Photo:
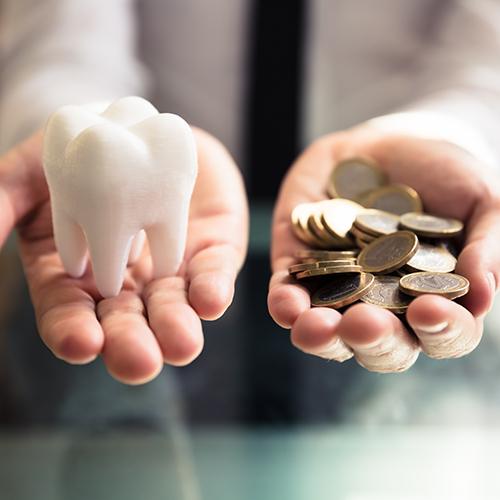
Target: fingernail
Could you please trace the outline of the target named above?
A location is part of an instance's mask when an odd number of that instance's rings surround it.
[[[444,330],[448,328],[449,324],[448,322],[444,321],[443,322],[437,323],[433,325],[426,325],[418,326],[418,330],[424,333],[429,334],[435,334],[443,332]]]

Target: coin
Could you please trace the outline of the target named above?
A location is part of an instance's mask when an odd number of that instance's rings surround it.
[[[340,259],[346,257],[356,257],[360,251],[358,249],[335,251],[321,250],[301,249],[296,252],[295,256],[300,259],[313,259],[322,261]]]
[[[354,222],[354,227],[366,233],[377,236],[394,233],[398,230],[399,220],[399,216],[390,213],[375,209],[367,209],[358,214]]]
[[[309,217],[307,223],[307,228],[312,235],[320,242],[320,246],[328,248],[337,244],[337,239],[333,238],[326,230],[321,220],[321,213],[317,207]]]
[[[388,273],[396,270],[405,265],[417,251],[418,247],[418,239],[412,232],[406,231],[398,231],[398,232],[383,236],[377,239],[365,247],[358,256],[358,262],[362,267],[364,272],[383,273]]]
[[[454,271],[457,263],[456,259],[449,251],[444,248],[424,243],[419,243],[419,247],[416,253],[406,264],[412,271],[443,272],[445,273]]]
[[[332,200],[323,200],[313,204],[307,223],[307,229],[314,239],[318,241],[317,246],[324,248],[334,248],[338,249],[351,248],[354,244],[351,238],[347,236],[343,237],[339,235],[335,235],[330,231],[328,231],[323,222],[323,210],[329,206]]]
[[[356,301],[372,286],[374,279],[373,275],[366,273],[359,273],[361,274],[338,275],[314,293],[311,300],[313,306],[331,307],[336,309],[351,304]]]
[[[315,238],[311,235],[307,227],[307,223],[308,219],[314,208],[314,203],[301,203],[294,208],[291,214],[292,228],[295,234],[299,239],[307,244],[311,245],[316,246],[317,242]]]
[[[401,291],[399,285],[400,278],[393,276],[375,276],[374,283],[370,288],[360,299],[361,301],[378,306],[398,314],[405,312],[413,298]]]
[[[321,205],[322,213],[322,221],[325,228],[331,235],[337,238],[345,238],[350,230],[356,217],[363,210],[363,207],[357,203],[346,199],[331,199]]]
[[[435,294],[440,295],[452,300],[466,294],[469,289],[469,281],[462,276],[456,274],[446,273],[419,272],[405,275],[400,280],[400,287],[403,292],[414,296],[418,296],[424,294]]]
[[[362,250],[363,249],[371,243],[371,241],[366,241],[362,239],[358,238],[355,238],[356,245]]]
[[[422,212],[422,203],[419,195],[414,189],[408,186],[400,184],[392,184],[394,185],[383,186],[370,192],[363,196],[360,202],[363,206],[389,212],[398,215],[410,212]]]
[[[351,228],[351,233],[355,238],[360,239],[364,241],[369,243],[373,241],[377,238],[377,236],[367,233],[359,229],[355,226],[353,226],[352,230]]]
[[[445,237],[450,237],[459,234],[463,228],[463,223],[460,221],[455,219],[438,217],[431,215],[412,212],[401,215],[400,226],[414,232],[419,236],[430,237],[436,237],[440,238]]]
[[[361,273],[362,269],[359,265],[352,264],[350,265],[335,267],[326,267],[307,270],[299,272],[294,276],[298,279],[304,279],[321,276],[325,276],[333,274]]]
[[[359,157],[355,158],[346,159],[337,164],[333,170],[330,177],[327,191],[329,195],[335,198],[346,198],[352,200],[356,200],[366,193],[387,183],[387,178],[385,174],[378,166],[373,159]]]
[[[288,268],[289,274],[294,274],[303,271],[321,268],[334,267],[342,267],[354,265],[357,265],[355,257],[350,259],[337,260],[325,261],[317,261],[310,263],[302,263],[293,265]]]

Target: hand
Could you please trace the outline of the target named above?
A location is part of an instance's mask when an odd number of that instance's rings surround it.
[[[22,261],[29,286],[41,338],[56,356],[70,363],[85,364],[102,355],[109,372],[118,380],[131,384],[144,383],[154,378],[161,370],[164,362],[174,365],[185,365],[197,357],[204,346],[201,319],[214,320],[221,316],[232,301],[236,276],[243,262],[246,252],[248,224],[247,206],[243,184],[236,166],[225,149],[216,139],[199,130],[195,130],[198,148],[199,172],[191,204],[187,246],[184,262],[177,276],[154,280],[147,245],[138,262],[128,268],[123,289],[117,297],[103,300],[94,286],[90,265],[82,279],[73,279],[65,273],[54,245],[48,191],[41,165],[42,134],[38,134],[16,148],[0,159],[0,245],[13,227],[17,226]]]
[[[359,363],[371,371],[388,372],[407,370],[416,360],[421,349],[432,358],[460,357],[472,351],[479,343],[483,328],[483,317],[491,307],[500,277],[500,253],[497,248],[500,237],[500,199],[492,190],[494,186],[481,179],[479,172],[485,168],[466,152],[449,143],[380,133],[366,126],[322,138],[306,150],[292,167],[283,183],[274,213],[272,240],[272,275],[268,300],[270,314],[280,326],[291,329],[291,340],[296,347],[307,353],[342,361],[354,355]],[[290,212],[298,203],[326,199],[325,189],[332,167],[338,160],[359,155],[369,156],[377,160],[392,182],[407,184],[418,190],[428,213],[458,218],[466,224],[465,245],[459,257],[456,272],[468,278],[471,285],[469,294],[457,303],[435,295],[425,295],[413,300],[407,312],[407,320],[417,337],[412,336],[396,316],[386,310],[362,303],[351,306],[343,315],[330,308],[311,308],[308,290],[288,278],[287,267],[294,262],[294,253],[305,246],[291,233]]]

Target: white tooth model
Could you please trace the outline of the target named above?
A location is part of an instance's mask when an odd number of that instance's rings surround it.
[[[185,248],[190,200],[197,173],[197,159],[195,142],[191,129],[183,119],[173,114],[161,114],[147,101],[138,97],[126,97],[113,103],[101,113],[96,113],[83,106],[64,106],[51,116],[46,126],[43,153],[43,164],[50,192],[55,242],[66,271],[73,277],[80,277],[85,272],[88,246],[97,288],[103,297],[117,296],[122,286],[127,262],[139,257],[144,239],[143,229],[148,237],[155,278],[174,275],[181,264]]]

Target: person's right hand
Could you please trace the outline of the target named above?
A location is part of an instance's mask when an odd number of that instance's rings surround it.
[[[94,286],[90,265],[82,279],[73,279],[65,273],[54,244],[48,190],[41,163],[42,133],[37,134],[0,158],[0,246],[13,228],[17,226],[22,262],[29,286],[40,336],[54,355],[70,363],[79,364],[87,363],[102,355],[109,372],[120,381],[131,384],[144,383],[152,379],[161,371],[163,364],[182,365],[189,363],[199,355],[203,346],[201,319],[212,320],[221,316],[232,301],[236,276],[244,260],[247,244],[248,218],[246,196],[238,169],[222,144],[205,132],[194,130],[198,148],[199,172],[191,202],[187,246],[183,264],[177,276],[152,281],[152,268],[147,244],[140,259],[127,269],[124,287],[117,297],[103,300]]]
[[[268,301],[270,314],[279,325],[291,330],[291,342],[306,353],[340,361],[353,357],[368,370],[380,372],[395,372],[408,369],[415,361],[421,350],[431,357],[440,359],[460,357],[469,353],[480,343],[484,316],[491,308],[500,280],[500,255],[497,248],[500,235],[500,196],[496,191],[498,181],[487,183],[480,174],[485,167],[467,152],[450,143],[381,132],[369,126],[363,125],[354,129],[328,135],[316,141],[297,159],[283,182],[275,208],[273,224],[272,255],[273,276],[271,280]],[[397,316],[386,310],[373,305],[361,303],[349,306],[344,314],[326,307],[311,308],[309,291],[288,275],[288,266],[296,262],[295,253],[307,246],[294,237],[289,216],[298,203],[319,201],[326,198],[325,187],[332,168],[338,161],[355,156],[366,156],[375,159],[392,182],[410,185],[418,191],[429,213],[461,219],[466,226],[465,245],[458,259],[457,272],[470,280],[470,292],[456,303],[434,294],[417,297],[410,305],[405,316],[415,336]]]

